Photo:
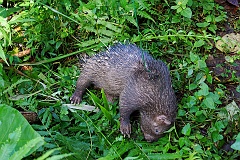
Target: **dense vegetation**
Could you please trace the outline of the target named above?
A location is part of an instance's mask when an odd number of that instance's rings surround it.
[[[214,55],[217,51],[214,44],[219,38],[217,33],[225,31],[225,24],[228,20],[228,16],[223,7],[211,0],[178,0],[174,1],[144,0],[93,0],[89,1],[73,0],[65,0],[61,1],[53,0],[34,1],[30,0],[0,1],[0,55],[1,59],[0,68],[0,118],[4,114],[11,115],[0,120],[1,135],[5,134],[5,139],[1,136],[0,151],[0,157],[12,159],[17,156],[27,159],[44,159],[51,156],[55,159],[115,159],[237,159],[240,154],[240,116],[239,107],[234,100],[230,98],[226,85],[228,82],[236,86],[235,91],[240,92],[239,78],[232,73],[231,79],[223,83],[217,79],[207,65],[206,60],[209,55]],[[133,120],[133,133],[131,138],[124,138],[119,131],[119,118],[118,103],[108,104],[103,91],[97,91],[91,88],[85,95],[82,103],[97,106],[100,112],[91,112],[82,110],[69,104],[69,98],[74,91],[77,78],[80,74],[79,59],[84,59],[85,55],[92,55],[104,50],[116,42],[127,42],[134,43],[150,53],[156,58],[162,60],[167,63],[171,73],[174,88],[178,98],[178,113],[176,123],[158,142],[148,143],[143,138],[138,121]],[[36,143],[23,136],[33,135],[37,132],[21,132],[22,127],[29,124],[23,123],[11,123],[13,113],[17,118],[21,119],[17,112],[11,110],[15,108],[19,111],[32,111],[37,113],[40,121],[30,125],[44,138],[45,144],[36,136]],[[233,63],[240,58],[239,51],[230,57],[228,53],[223,54],[231,59],[225,63]],[[236,19],[230,25],[235,32],[240,32],[240,20]],[[20,134],[29,145],[18,144],[21,140]],[[29,146],[37,146],[30,153]],[[13,127],[10,132],[5,128]],[[10,122],[2,128],[6,121]],[[10,113],[5,110],[11,109]]]

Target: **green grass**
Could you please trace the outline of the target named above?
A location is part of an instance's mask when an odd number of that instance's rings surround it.
[[[0,8],[0,56],[5,62],[0,63],[0,103],[8,105],[22,111],[33,111],[38,113],[40,122],[31,126],[44,138],[46,143],[24,159],[42,158],[52,156],[57,159],[105,159],[237,159],[240,154],[239,122],[240,124],[239,107],[228,96],[226,84],[217,81],[205,62],[209,54],[215,54],[214,42],[219,39],[218,32],[223,31],[227,18],[227,14],[224,9],[212,0],[183,0],[179,1],[135,0],[130,1],[126,0],[103,0],[81,1],[72,0],[56,1],[45,0],[41,2],[25,1],[9,1],[8,5]],[[134,43],[150,53],[156,58],[162,60],[167,63],[171,73],[174,89],[178,97],[178,112],[177,119],[173,127],[157,142],[149,143],[145,141],[137,121],[133,120],[133,133],[131,138],[124,138],[119,131],[119,115],[118,102],[107,104],[104,93],[92,89],[84,95],[82,104],[96,105],[100,110],[99,112],[92,112],[75,109],[71,109],[65,105],[70,103],[69,99],[74,91],[77,79],[80,73],[79,60],[75,55],[92,55],[104,50],[115,42],[127,42]],[[17,57],[12,55],[31,48],[31,53],[21,57]],[[239,92],[239,78],[235,77],[230,81],[238,86],[236,90]],[[240,30],[239,20],[234,22],[235,32]],[[230,143],[231,151],[227,151],[222,148]],[[231,61],[238,60],[240,56],[236,55]]]

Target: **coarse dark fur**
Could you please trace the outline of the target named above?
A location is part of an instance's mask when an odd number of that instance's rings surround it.
[[[117,44],[106,51],[98,54],[89,59],[83,68],[82,72],[77,82],[76,89],[71,99],[71,103],[77,104],[81,102],[83,93],[87,87],[91,84],[98,88],[103,88],[110,102],[114,97],[119,97],[120,115],[120,130],[122,134],[130,137],[131,130],[130,117],[131,113],[137,110],[140,112],[141,122],[141,128],[146,140],[150,142],[158,140],[161,136],[172,124],[175,120],[177,109],[177,104],[175,94],[171,83],[171,79],[168,68],[162,61],[153,59],[151,55],[143,51],[135,45],[131,44],[125,45],[121,44]]]

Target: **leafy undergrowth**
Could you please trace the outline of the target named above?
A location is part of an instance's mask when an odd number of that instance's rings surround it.
[[[238,99],[231,98],[227,85],[235,85],[234,91],[239,94],[240,90],[238,73],[228,69],[226,73],[231,73],[231,79],[223,83],[217,79],[207,65],[206,60],[209,56],[218,53],[213,43],[219,40],[218,33],[225,31],[225,24],[229,21],[229,16],[220,5],[216,4],[213,0],[202,0],[194,1],[190,0],[164,1],[147,0],[133,1],[123,0],[117,1],[111,0],[107,1],[103,0],[84,1],[66,0],[59,2],[55,0],[35,1],[27,1],[22,2],[10,1],[0,2],[0,56],[2,60],[0,64],[0,103],[13,107],[21,111],[32,111],[37,113],[40,119],[31,125],[44,138],[45,143],[30,155],[25,154],[25,159],[44,159],[50,156],[55,156],[54,159],[103,159],[238,159],[240,154],[240,121]],[[98,91],[91,88],[84,96],[82,106],[96,106],[99,111],[93,112],[82,110],[79,106],[71,107],[69,99],[74,91],[77,78],[80,74],[79,61],[74,55],[78,55],[82,62],[87,55],[92,55],[104,50],[111,44],[125,41],[136,44],[150,53],[156,58],[165,61],[170,69],[174,88],[178,99],[178,114],[175,124],[161,139],[153,143],[146,142],[141,132],[137,118],[133,119],[132,124],[133,132],[130,139],[123,137],[119,131],[119,113],[118,102],[108,103],[103,91]],[[233,67],[240,56],[239,51],[235,53],[222,53]],[[233,31],[240,33],[240,22],[238,18],[229,23]]]

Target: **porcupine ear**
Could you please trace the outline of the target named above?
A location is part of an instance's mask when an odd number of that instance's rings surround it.
[[[167,117],[164,115],[160,115],[156,117],[156,121],[159,123],[169,125],[171,124],[171,120],[170,122]]]

